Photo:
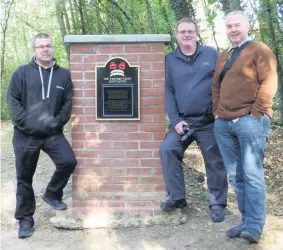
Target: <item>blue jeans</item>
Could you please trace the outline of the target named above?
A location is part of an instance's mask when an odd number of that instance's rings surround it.
[[[264,176],[263,162],[264,156],[264,150],[266,146],[269,129],[270,121],[269,117],[265,115],[259,118],[249,115],[245,115],[235,122],[221,119],[216,119],[214,129],[215,137],[219,147],[224,163],[226,169],[229,175],[229,181],[237,196],[238,207],[241,213],[243,222],[246,228],[252,228],[258,230],[261,234],[265,223],[266,209],[266,188]]]

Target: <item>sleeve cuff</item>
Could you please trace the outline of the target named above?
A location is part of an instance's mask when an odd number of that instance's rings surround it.
[[[171,125],[175,127],[176,125],[182,121],[180,118],[179,120],[172,122],[170,122]]]

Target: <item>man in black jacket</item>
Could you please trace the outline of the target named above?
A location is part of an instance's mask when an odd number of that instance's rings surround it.
[[[193,141],[197,142],[203,156],[205,164],[207,176],[208,193],[210,202],[211,218],[212,222],[220,222],[224,220],[224,209],[227,204],[227,176],[217,144],[213,133],[214,119],[212,112],[211,89],[212,78],[214,73],[218,54],[214,48],[198,44],[196,40],[197,28],[196,23],[192,20],[187,18],[183,18],[176,24],[176,36],[179,46],[176,50],[166,56],[166,78],[165,95],[166,109],[170,122],[169,130],[160,148],[160,154],[167,194],[167,200],[161,204],[162,211],[169,211],[186,206],[186,192],[182,164],[184,152]],[[194,131],[184,142],[181,141],[184,131],[184,126],[189,127]]]
[[[13,145],[15,154],[17,183],[16,204],[15,218],[19,221],[19,225],[18,238],[25,238],[31,236],[34,231],[34,221],[33,216],[36,206],[34,193],[32,185],[33,176],[36,168],[41,149],[50,156],[56,166],[56,169],[46,189],[43,200],[56,210],[65,210],[68,206],[62,202],[63,190],[76,166],[77,162],[73,150],[63,134],[63,128],[70,118],[72,106],[73,87],[69,71],[60,67],[54,58],[53,43],[52,38],[46,34],[37,34],[33,41],[34,56],[30,63],[19,67],[14,73],[11,80],[8,91],[8,105],[11,111],[14,128]]]

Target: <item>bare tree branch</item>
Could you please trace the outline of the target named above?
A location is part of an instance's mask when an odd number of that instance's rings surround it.
[[[5,10],[4,18],[3,21],[0,22],[3,36],[2,39],[1,54],[1,64],[0,77],[1,81],[3,79],[4,69],[5,58],[6,42],[6,34],[8,26],[8,23],[10,16],[11,9],[15,2],[15,0],[11,0],[13,1],[9,2],[7,7]]]

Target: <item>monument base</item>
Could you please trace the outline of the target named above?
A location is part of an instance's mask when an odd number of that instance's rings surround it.
[[[64,211],[57,211],[55,216],[50,219],[53,226],[57,228],[70,229],[104,228],[112,228],[139,227],[146,227],[154,225],[178,225],[183,224],[187,222],[189,217],[189,208],[181,209],[177,209],[169,213],[163,213],[160,209],[156,208],[155,210],[147,211],[133,211],[135,210],[127,211],[120,211],[115,209],[107,208],[73,208],[71,202],[68,202],[68,209]]]

